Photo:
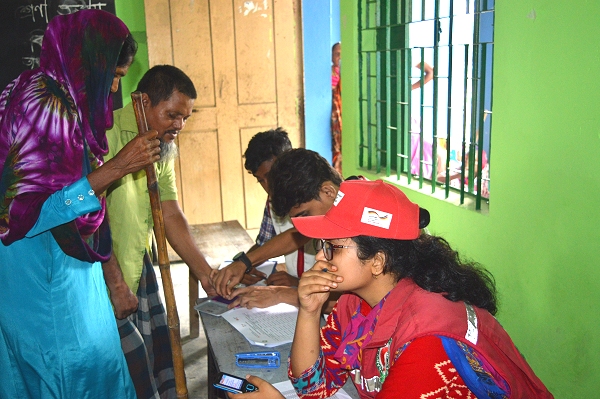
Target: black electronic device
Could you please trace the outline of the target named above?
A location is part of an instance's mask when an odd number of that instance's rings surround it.
[[[245,274],[249,273],[252,269],[253,265],[249,258],[247,257],[246,253],[242,251],[235,255],[232,259],[234,261],[240,261],[245,264],[246,268]]]
[[[250,383],[245,379],[229,374],[221,372],[219,373],[217,381],[213,385],[217,388],[230,392],[237,393],[242,393],[253,392],[258,391],[258,388],[254,385]]]

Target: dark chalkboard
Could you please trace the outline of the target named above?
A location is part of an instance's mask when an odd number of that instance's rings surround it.
[[[0,0],[0,92],[23,71],[39,66],[39,56],[44,32],[48,23],[54,16],[68,14],[84,9],[100,9],[115,14],[115,0]],[[114,95],[114,101],[120,100],[121,95]]]

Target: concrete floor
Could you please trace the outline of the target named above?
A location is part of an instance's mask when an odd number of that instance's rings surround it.
[[[189,293],[188,282],[188,278],[189,268],[183,263],[178,262],[171,264],[171,276],[173,283],[181,330],[181,339],[188,394],[188,399],[207,399],[207,349],[206,340],[202,326],[200,326],[200,334],[198,338],[191,339],[189,335],[189,312],[188,297]],[[156,265],[155,272],[159,281],[161,280],[160,271]],[[200,296],[206,296],[200,285]]]
[[[183,262],[175,262],[171,264],[171,276],[174,288],[175,296],[181,328],[180,332],[188,393],[188,399],[208,399],[207,387],[208,385],[207,376],[207,345],[202,325],[200,325],[200,333],[198,338],[191,339],[189,335],[189,288],[188,284],[189,268]],[[258,233],[258,229],[246,230],[251,237],[256,237]],[[161,277],[159,268],[155,265],[155,272],[160,285]],[[199,297],[207,297],[200,284],[199,285]],[[162,283],[161,285],[161,295],[162,293]]]

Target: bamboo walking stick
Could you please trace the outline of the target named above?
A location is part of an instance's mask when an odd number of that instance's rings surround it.
[[[150,165],[145,168],[147,179],[147,186],[150,197],[151,207],[154,224],[154,231],[157,241],[158,257],[158,261],[162,279],[167,311],[167,318],[171,342],[177,398],[188,398],[182,351],[180,332],[180,323],[176,305],[172,280],[170,270],[170,265],[168,257],[164,222],[162,212],[158,185],[154,165]],[[148,130],[142,102],[142,93],[138,91],[131,94],[139,134],[145,134]]]

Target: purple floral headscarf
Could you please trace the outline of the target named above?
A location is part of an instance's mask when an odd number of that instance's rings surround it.
[[[73,14],[55,17],[50,21],[43,40],[39,68],[24,72],[3,91],[0,98],[0,237],[5,246],[20,239],[33,227],[39,216],[43,204],[51,194],[75,182],[88,173],[102,165],[102,158],[107,152],[106,129],[112,126],[112,102],[110,90],[120,50],[130,32],[120,19],[109,13],[97,10],[82,10]],[[105,198],[101,197],[102,210],[78,218],[72,222],[53,229],[52,233],[65,253],[85,261],[106,260],[111,253],[110,234],[105,216]]]

